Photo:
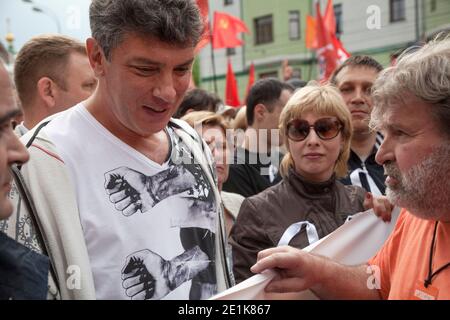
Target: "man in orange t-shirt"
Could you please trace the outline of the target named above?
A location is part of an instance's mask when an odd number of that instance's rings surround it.
[[[366,264],[358,266],[346,266],[325,258],[286,246],[262,251],[258,254],[258,261],[252,268],[252,272],[260,272],[273,267],[283,271],[265,289],[270,292],[292,292],[310,289],[320,298],[333,299],[450,299],[450,161],[450,94],[450,38],[432,41],[413,53],[408,53],[399,58],[397,65],[381,72],[373,87],[373,97],[375,104],[371,119],[371,127],[382,132],[385,138],[376,155],[377,162],[383,165],[386,175],[387,197],[394,204],[404,208],[391,235],[377,254]],[[368,266],[372,273],[368,275]]]

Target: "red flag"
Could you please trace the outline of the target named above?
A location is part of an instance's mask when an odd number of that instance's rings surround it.
[[[305,44],[307,48],[312,49],[317,49],[317,34],[316,30],[317,30],[316,24],[316,20],[313,16],[307,15],[306,18],[306,31]]]
[[[213,38],[213,45],[212,43],[214,49],[227,48],[233,48],[239,46],[241,46],[243,42],[237,38],[237,34],[243,32],[249,33],[249,31],[247,27],[243,21],[233,16],[223,13],[219,12],[215,12],[214,15]]]
[[[328,1],[325,13],[323,17],[324,23],[327,30],[333,35],[337,34],[336,33],[336,22],[333,4],[333,2],[332,0],[328,0]]]
[[[211,34],[210,35],[209,18],[209,7],[208,0],[196,0],[202,16],[204,25],[204,31],[202,37],[196,47],[196,52],[198,52],[205,46],[210,42]]]
[[[319,69],[319,80],[322,82],[326,81],[337,66],[338,57],[333,44],[331,35],[326,28],[320,11],[320,4],[316,3],[317,18],[316,19],[317,27],[317,31],[318,45],[317,54]]]
[[[320,4],[316,2],[316,12],[317,16],[315,20],[313,17],[307,16],[307,24],[306,47],[312,49],[317,49],[317,54],[319,69],[319,79],[321,82],[326,81],[332,72],[338,65],[346,60],[350,55],[344,47],[340,40],[336,36],[336,23],[333,4],[332,0],[328,0],[325,15],[323,18],[320,10]],[[315,31],[312,31],[314,27],[315,24]]]
[[[233,72],[231,62],[229,58],[228,60],[228,65],[226,77],[226,92],[225,99],[226,105],[237,107],[241,105],[239,98],[237,83],[235,76]]]
[[[338,62],[339,64],[342,63],[351,56],[344,47],[342,43],[335,35],[336,34],[332,34],[331,36],[333,44],[334,47],[338,57]]]
[[[342,43],[336,36],[336,22],[334,10],[333,1],[332,0],[328,0],[327,7],[325,12],[324,21],[326,28],[329,32],[331,36],[332,42],[338,57],[338,64],[343,62],[351,56],[344,47]]]
[[[246,100],[249,93],[249,92],[255,81],[255,67],[253,61],[250,66],[249,72],[249,76],[248,81],[246,92]]]

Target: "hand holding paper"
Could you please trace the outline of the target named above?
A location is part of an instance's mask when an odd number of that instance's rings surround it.
[[[251,270],[255,272],[265,271],[214,297],[211,299],[318,299],[310,290],[300,291],[306,288],[309,288],[316,283],[316,276],[321,274],[321,267],[317,260],[306,252],[330,258],[337,262],[347,265],[358,265],[364,263],[375,254],[384,243],[393,229],[399,214],[399,208],[395,208],[392,213],[391,223],[384,223],[370,210],[353,216],[352,220],[348,222],[326,237],[302,250],[295,249],[287,246],[263,250],[258,257],[258,262]],[[268,293],[265,289],[273,289],[278,292],[277,287],[266,287],[281,271],[265,270],[272,267],[283,270],[283,275],[286,279],[282,282],[277,281],[277,286],[284,284],[283,291],[290,291],[293,293]]]

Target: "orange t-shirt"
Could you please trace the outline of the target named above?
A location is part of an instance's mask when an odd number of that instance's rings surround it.
[[[380,281],[381,287],[380,292],[383,299],[412,299],[417,285],[418,281],[423,284],[428,275],[431,245],[435,226],[435,221],[421,219],[414,216],[405,209],[403,209],[400,215],[394,230],[384,245],[376,255],[369,260],[368,264],[378,266],[380,271]],[[450,262],[450,223],[439,222],[436,235],[432,263],[432,273],[441,267]],[[437,299],[450,299],[450,265],[432,278],[431,286],[438,289]]]

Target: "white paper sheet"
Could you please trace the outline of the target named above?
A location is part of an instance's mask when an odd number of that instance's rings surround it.
[[[370,210],[354,215],[352,219],[343,225],[332,233],[309,246],[303,250],[328,257],[334,260],[347,265],[356,265],[364,263],[373,256],[382,246],[392,231],[394,227],[401,209],[396,206],[392,212],[392,218],[390,223],[385,223]],[[211,298],[213,300],[254,300],[287,299],[318,299],[310,290],[297,293],[279,294],[267,293],[263,290],[276,274],[273,270],[268,270],[261,274],[258,274],[223,292]]]

